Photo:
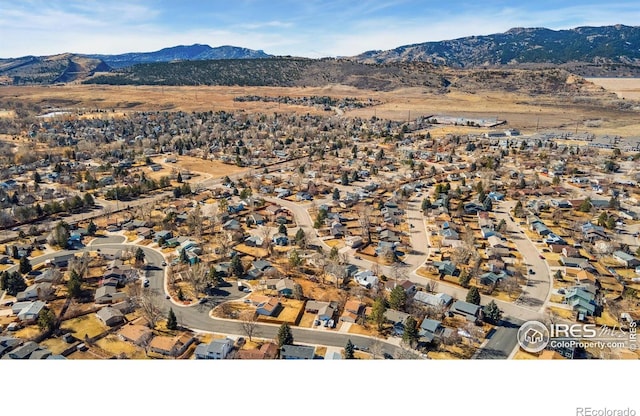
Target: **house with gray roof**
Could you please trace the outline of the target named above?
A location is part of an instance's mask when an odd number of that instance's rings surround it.
[[[196,347],[195,351],[195,355],[196,359],[225,359],[229,354],[233,348],[234,344],[234,341],[228,338],[222,339],[216,339],[212,340],[209,344],[200,344]]]
[[[425,318],[420,325],[418,334],[419,336],[419,342],[424,343],[430,343],[437,339],[449,335],[452,329],[446,328],[442,325],[441,321],[429,319]]]
[[[315,346],[288,345],[283,345],[280,350],[280,359],[303,359],[307,360],[314,359],[315,355]]]
[[[456,300],[452,305],[450,309],[451,313],[459,315],[465,318],[470,321],[475,322],[481,320],[481,306],[473,304],[460,300]]]
[[[39,312],[46,307],[45,302],[37,300],[39,301],[27,302],[21,302],[15,303],[12,307],[12,312],[17,315],[18,319],[24,323],[28,323],[35,322],[38,318]]]
[[[436,307],[444,306],[445,307],[450,305],[453,299],[450,295],[443,293],[434,294],[421,291],[415,293],[413,300],[422,303],[429,306]]]
[[[106,325],[110,327],[114,326],[123,322],[124,321],[124,317],[123,313],[119,310],[115,308],[107,306],[109,307],[104,307],[96,312],[97,317]]]
[[[14,349],[6,355],[11,359],[28,359],[30,355],[40,348],[38,344],[32,341],[29,341]]]
[[[640,260],[634,256],[623,251],[619,250],[613,252],[613,257],[627,268],[635,267],[640,265]]]
[[[586,316],[592,316],[595,314],[597,307],[594,294],[581,287],[572,287],[565,293],[565,303],[571,306],[573,310]]]

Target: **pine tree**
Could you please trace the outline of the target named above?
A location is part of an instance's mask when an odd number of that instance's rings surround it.
[[[31,263],[27,257],[28,256],[24,256],[20,258],[19,267],[19,272],[22,274],[27,274],[32,271],[32,267]]]
[[[69,296],[75,298],[79,297],[82,292],[82,282],[80,277],[74,269],[70,273],[69,279],[67,283],[67,288]]]
[[[290,326],[286,322],[280,326],[277,336],[277,342],[279,347],[281,348],[285,345],[293,345],[294,341]]]
[[[391,292],[389,296],[389,301],[388,301],[390,309],[402,310],[404,307],[407,299],[405,291],[403,287],[398,284]]]
[[[91,220],[87,227],[87,232],[90,236],[94,236],[96,234],[97,228],[96,224]]]
[[[480,305],[481,299],[481,297],[477,287],[473,286],[469,289],[469,290],[466,296],[466,302],[477,305]]]
[[[355,349],[350,339],[349,338],[345,347],[345,359],[355,359],[355,354],[354,356]]]
[[[493,300],[488,303],[484,309],[484,314],[486,319],[491,323],[495,324],[499,323],[502,317],[502,311]]]
[[[418,332],[418,328],[417,321],[412,317],[414,316],[410,316],[406,319],[402,340],[412,347],[417,343],[419,337]]]
[[[244,267],[238,255],[234,255],[231,260],[231,265],[230,263],[231,271],[232,273],[235,277],[240,278],[244,276]]]
[[[177,319],[175,314],[172,308],[171,307],[168,314],[167,323],[167,329],[172,330],[176,330],[177,328]]]
[[[373,305],[371,314],[370,319],[376,324],[379,331],[383,329],[384,324],[386,320],[385,315],[387,309],[386,300],[382,297],[378,297],[375,301]]]

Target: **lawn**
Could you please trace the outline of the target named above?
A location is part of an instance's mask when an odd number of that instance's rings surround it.
[[[255,258],[262,258],[267,256],[268,254],[267,250],[262,248],[257,247],[253,247],[247,246],[248,245],[242,243],[235,246],[234,249],[235,250],[239,252],[244,254],[249,255]]]
[[[128,342],[126,342],[120,339],[115,335],[111,334],[97,341],[96,345],[108,353],[112,354],[113,356],[117,356],[121,354],[131,359],[145,359],[146,357],[145,351]]]
[[[277,317],[273,317],[261,316],[259,320],[265,322],[276,321],[279,323],[286,322],[290,324],[296,324],[300,315],[304,309],[304,303],[305,302],[291,299],[283,299],[280,301],[283,308],[280,312]]]
[[[59,338],[50,338],[40,342],[40,345],[50,350],[52,354],[61,354],[65,350],[71,346],[63,340]]]
[[[370,325],[366,328],[363,326],[358,324],[352,323],[349,329],[348,333],[352,333],[352,334],[372,336],[379,336],[379,334],[377,330],[375,325]]]
[[[304,313],[301,318],[298,324],[299,328],[300,327],[310,328],[313,327],[313,323],[317,315],[312,313]]]
[[[598,325],[610,327],[615,327],[619,326],[619,324],[617,320],[614,316],[611,315],[609,311],[605,310],[600,317],[595,317],[595,323]]]
[[[574,320],[574,311],[556,307],[549,307],[548,309],[552,312],[559,316],[559,317],[570,320]]]
[[[85,336],[92,337],[98,335],[108,329],[99,319],[95,314],[89,314],[65,321],[61,324],[61,328],[68,330],[73,333],[76,338],[83,340]]]
[[[23,328],[15,332],[15,337],[22,339],[31,339],[36,336],[41,332],[40,328],[36,325],[31,325]]]

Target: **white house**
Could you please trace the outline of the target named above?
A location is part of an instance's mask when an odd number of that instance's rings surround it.
[[[366,270],[356,273],[354,276],[355,281],[362,286],[367,287],[365,288],[370,288],[378,284],[378,277],[374,275],[374,273],[370,270]]]

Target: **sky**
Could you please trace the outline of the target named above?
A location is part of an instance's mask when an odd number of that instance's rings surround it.
[[[586,1],[540,0],[535,1],[465,0],[357,0],[187,0],[179,1],[151,0],[103,1],[51,0],[0,0],[0,58],[7,58],[31,55],[40,56],[68,52],[75,53],[116,54],[130,52],[148,52],[176,45],[207,44],[213,47],[229,45],[261,50],[274,55],[288,55],[314,58],[356,55],[369,50],[384,50],[411,44],[503,32],[514,27],[543,27],[555,30],[584,26],[600,26],[618,24],[633,26],[640,22],[640,2],[636,0]]]

